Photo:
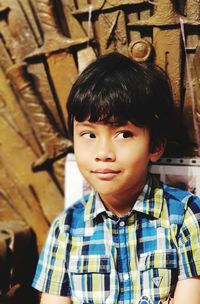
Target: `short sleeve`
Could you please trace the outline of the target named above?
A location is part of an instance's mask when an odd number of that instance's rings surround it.
[[[46,242],[44,246],[40,255],[35,275],[32,286],[36,289],[42,292],[48,293],[53,295],[66,296],[71,296],[71,291],[69,285],[68,275],[66,267],[67,261],[68,234],[64,231],[62,221],[62,217],[58,217],[53,223],[50,228]]]
[[[183,224],[180,230],[179,235],[178,241],[179,247],[179,280],[193,277],[200,276],[200,200],[197,196],[193,196],[189,199],[185,213]]]

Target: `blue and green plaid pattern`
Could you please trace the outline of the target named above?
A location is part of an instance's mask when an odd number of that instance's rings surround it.
[[[38,290],[55,295],[68,296],[72,298],[73,303],[90,304],[111,303],[128,304],[151,303],[155,304],[172,294],[178,280],[200,275],[200,199],[188,192],[172,188],[159,182],[150,174],[148,181],[129,214],[119,218],[106,210],[99,197],[94,191],[63,212],[52,225],[45,245],[40,256],[33,285]]]

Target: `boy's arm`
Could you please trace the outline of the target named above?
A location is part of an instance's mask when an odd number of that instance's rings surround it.
[[[41,299],[40,304],[72,304],[72,302],[70,298],[71,297],[68,297],[56,296],[45,293],[43,293],[41,297]]]
[[[195,304],[199,304],[200,302],[200,277],[196,277],[194,278],[190,278],[183,280],[178,281],[175,292],[173,304],[186,304],[190,303]]]

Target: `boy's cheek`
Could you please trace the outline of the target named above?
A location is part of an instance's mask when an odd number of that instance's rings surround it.
[[[80,171],[81,171],[81,173],[88,168],[88,165],[91,164],[92,160],[91,156],[86,152],[88,151],[81,151],[84,150],[80,148],[76,150],[75,151],[75,156],[76,162],[78,166]]]

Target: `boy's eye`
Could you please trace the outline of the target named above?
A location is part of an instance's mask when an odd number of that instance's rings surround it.
[[[85,138],[90,139],[96,138],[95,134],[94,133],[86,132],[87,133],[82,133],[81,136]]]
[[[133,133],[129,131],[123,131],[119,132],[120,133],[116,136],[119,138],[128,138],[133,136]]]

